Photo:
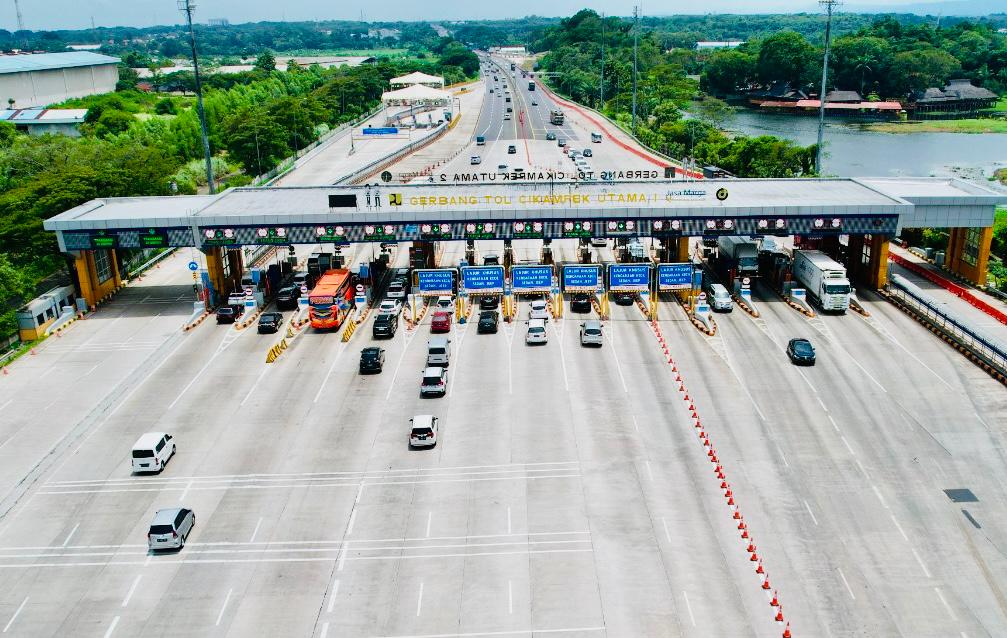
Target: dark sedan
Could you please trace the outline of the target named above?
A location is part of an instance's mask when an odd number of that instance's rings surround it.
[[[801,338],[790,339],[787,348],[787,354],[791,361],[796,365],[814,365],[816,360],[816,355],[815,350],[809,340]]]
[[[499,296],[483,296],[480,301],[480,309],[485,311],[486,310],[494,310],[498,309],[499,305]]]
[[[591,295],[580,293],[572,295],[571,299],[570,306],[572,312],[583,313],[592,311],[592,299]]]
[[[277,294],[276,301],[277,307],[282,310],[295,310],[298,304],[298,300],[301,296],[300,288],[296,286],[289,286],[280,289]]]
[[[283,319],[282,314],[277,312],[267,312],[260,315],[257,329],[258,333],[276,333],[279,329]]]
[[[477,329],[477,333],[496,333],[498,330],[498,324],[499,318],[498,313],[494,310],[485,310],[480,312]]]
[[[218,324],[227,323],[234,323],[242,313],[243,307],[239,305],[225,305],[218,308],[216,312],[216,320]]]
[[[378,347],[366,347],[361,352],[359,367],[360,374],[372,373],[370,372],[378,373],[382,372],[385,359],[385,350]]]
[[[633,304],[635,300],[635,296],[633,293],[625,292],[621,292],[613,294],[613,301],[618,305],[625,306],[629,306]]]

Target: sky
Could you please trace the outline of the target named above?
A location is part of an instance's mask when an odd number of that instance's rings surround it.
[[[689,0],[554,0],[544,4],[539,0],[507,0],[503,2],[485,3],[466,0],[293,0],[196,0],[196,20],[200,23],[212,18],[226,18],[232,23],[263,21],[292,21],[338,19],[378,21],[494,19],[519,17],[531,15],[568,16],[585,7],[612,15],[631,15],[633,4],[640,3],[644,14],[749,13],[815,12],[820,10],[816,0],[715,0],[711,3],[699,3]],[[176,0],[20,0],[25,27],[32,30],[89,28],[92,20],[99,26],[147,26],[182,22]],[[13,0],[0,0],[0,27],[12,30],[17,26]],[[914,0],[872,0],[870,5],[896,8]],[[859,2],[865,4],[870,0],[843,3],[846,9],[851,11]]]

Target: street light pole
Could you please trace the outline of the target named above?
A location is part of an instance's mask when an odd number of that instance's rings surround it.
[[[815,167],[818,174],[822,176],[822,162],[825,108],[827,84],[827,75],[830,50],[831,28],[831,22],[834,7],[839,4],[838,0],[820,0],[820,4],[826,8],[827,14],[827,20],[825,38],[825,48],[824,52],[820,92],[819,120],[818,124],[816,154],[816,163]]]
[[[602,25],[601,59],[600,80],[599,105],[598,110],[603,112],[604,104],[604,89],[605,67],[605,16],[603,12],[602,17]]]
[[[202,140],[209,191],[212,195],[216,192],[213,174],[212,161],[208,139],[207,127],[202,95],[195,38],[192,19],[192,14],[196,6],[194,0],[178,0],[178,7],[186,16],[190,39],[191,51],[194,68],[195,90],[196,90],[198,115],[200,123]]]
[[[636,135],[637,101],[637,74],[638,52],[638,28],[639,8],[634,5],[634,24],[633,29],[634,33],[633,46],[633,66],[632,89],[632,116],[631,127],[633,135]]]

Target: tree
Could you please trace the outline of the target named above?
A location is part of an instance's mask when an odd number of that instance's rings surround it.
[[[225,124],[227,150],[230,156],[241,163],[249,173],[260,175],[269,171],[290,154],[291,149],[288,143],[288,136],[282,125],[271,115],[262,109],[254,106],[248,106],[237,110]]]
[[[254,69],[267,73],[271,73],[275,71],[276,61],[274,54],[268,48],[259,54],[254,63]]]
[[[853,87],[859,87],[859,91],[863,96],[866,86],[873,86],[879,78],[887,77],[892,61],[892,47],[887,41],[877,37],[856,35],[837,38],[830,53],[830,76],[835,87],[848,90]]]
[[[735,50],[722,50],[713,54],[707,62],[701,78],[701,88],[710,94],[720,96],[732,94],[749,86],[756,78],[757,57],[746,52]]]
[[[893,95],[906,95],[915,91],[921,91],[931,87],[941,87],[960,69],[961,65],[955,57],[940,49],[930,47],[910,51],[906,51],[896,54],[893,59],[889,83]]]
[[[792,31],[783,31],[770,36],[762,42],[757,63],[757,76],[763,83],[768,84],[777,81],[785,81],[795,88],[806,86],[813,83],[820,67],[820,56],[813,46],[801,35]]]
[[[118,64],[119,74],[119,78],[116,84],[116,91],[136,90],[139,79],[139,74],[133,69],[123,64]]]
[[[14,309],[32,297],[34,287],[30,278],[20,269],[14,266],[5,254],[0,253],[0,335],[11,334],[17,330],[17,326]]]

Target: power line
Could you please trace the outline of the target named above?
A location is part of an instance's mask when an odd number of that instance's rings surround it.
[[[214,179],[211,154],[208,139],[208,134],[205,113],[203,103],[196,45],[192,19],[192,14],[196,7],[194,0],[178,0],[178,7],[186,16],[190,39],[192,57],[194,69],[195,88],[197,97],[197,109],[200,123],[205,162],[205,166],[210,194],[216,193]]]
[[[815,168],[819,175],[823,175],[822,162],[825,108],[827,92],[827,76],[831,37],[831,22],[834,8],[840,4],[838,0],[819,0],[820,4],[826,8],[827,14],[827,20],[825,38],[825,47],[823,61],[820,94],[819,119],[817,135],[816,158]]]

